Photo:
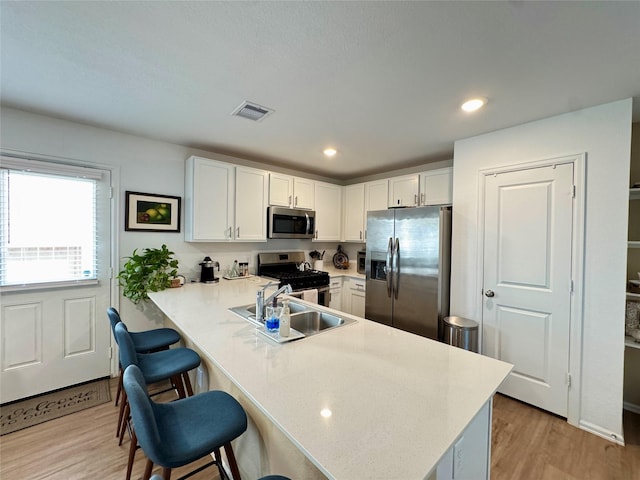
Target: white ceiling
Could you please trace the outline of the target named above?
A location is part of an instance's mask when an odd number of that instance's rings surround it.
[[[618,2],[354,2],[191,2],[95,2],[0,2],[1,50],[0,79],[3,105],[142,136],[342,179],[452,158],[454,140],[633,96],[635,121],[640,120],[640,1]],[[245,99],[276,110],[260,123],[229,115]],[[479,95],[490,99],[486,108],[472,116],[458,109],[465,98]],[[321,150],[330,144],[340,151],[333,160],[324,159]]]

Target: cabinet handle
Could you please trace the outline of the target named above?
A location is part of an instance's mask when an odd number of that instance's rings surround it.
[[[294,207],[297,206],[298,202],[298,196],[295,196],[294,199],[294,205],[293,205]]]
[[[417,205],[418,205],[418,194],[414,194],[414,204]]]
[[[288,197],[288,204],[291,205],[292,205],[292,197],[290,194]]]
[[[236,238],[240,238],[240,227],[237,227],[237,233]]]
[[[228,228],[229,233],[228,234],[228,235],[229,240],[232,236],[232,228],[230,225]]]
[[[425,205],[425,193],[421,193],[421,205]]]
[[[315,233],[315,237],[317,240],[319,236],[319,232],[317,229]]]
[[[363,239],[363,231],[360,231],[359,234],[360,241],[361,240]]]

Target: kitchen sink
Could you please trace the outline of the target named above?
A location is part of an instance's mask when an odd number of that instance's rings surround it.
[[[307,336],[314,335],[324,331],[356,322],[354,319],[340,317],[328,312],[303,304],[292,301],[289,302],[290,314],[290,327]],[[229,310],[256,325],[262,325],[262,323],[256,321],[255,313],[256,309],[255,304],[250,304],[231,308]]]

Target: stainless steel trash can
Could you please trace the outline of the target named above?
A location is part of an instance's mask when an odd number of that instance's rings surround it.
[[[444,342],[450,345],[465,349],[473,352],[478,353],[478,324],[476,321],[456,316],[450,316],[444,318]]]

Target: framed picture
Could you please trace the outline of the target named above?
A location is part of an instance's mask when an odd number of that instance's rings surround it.
[[[181,197],[126,191],[125,222],[125,231],[149,231],[180,232]]]

